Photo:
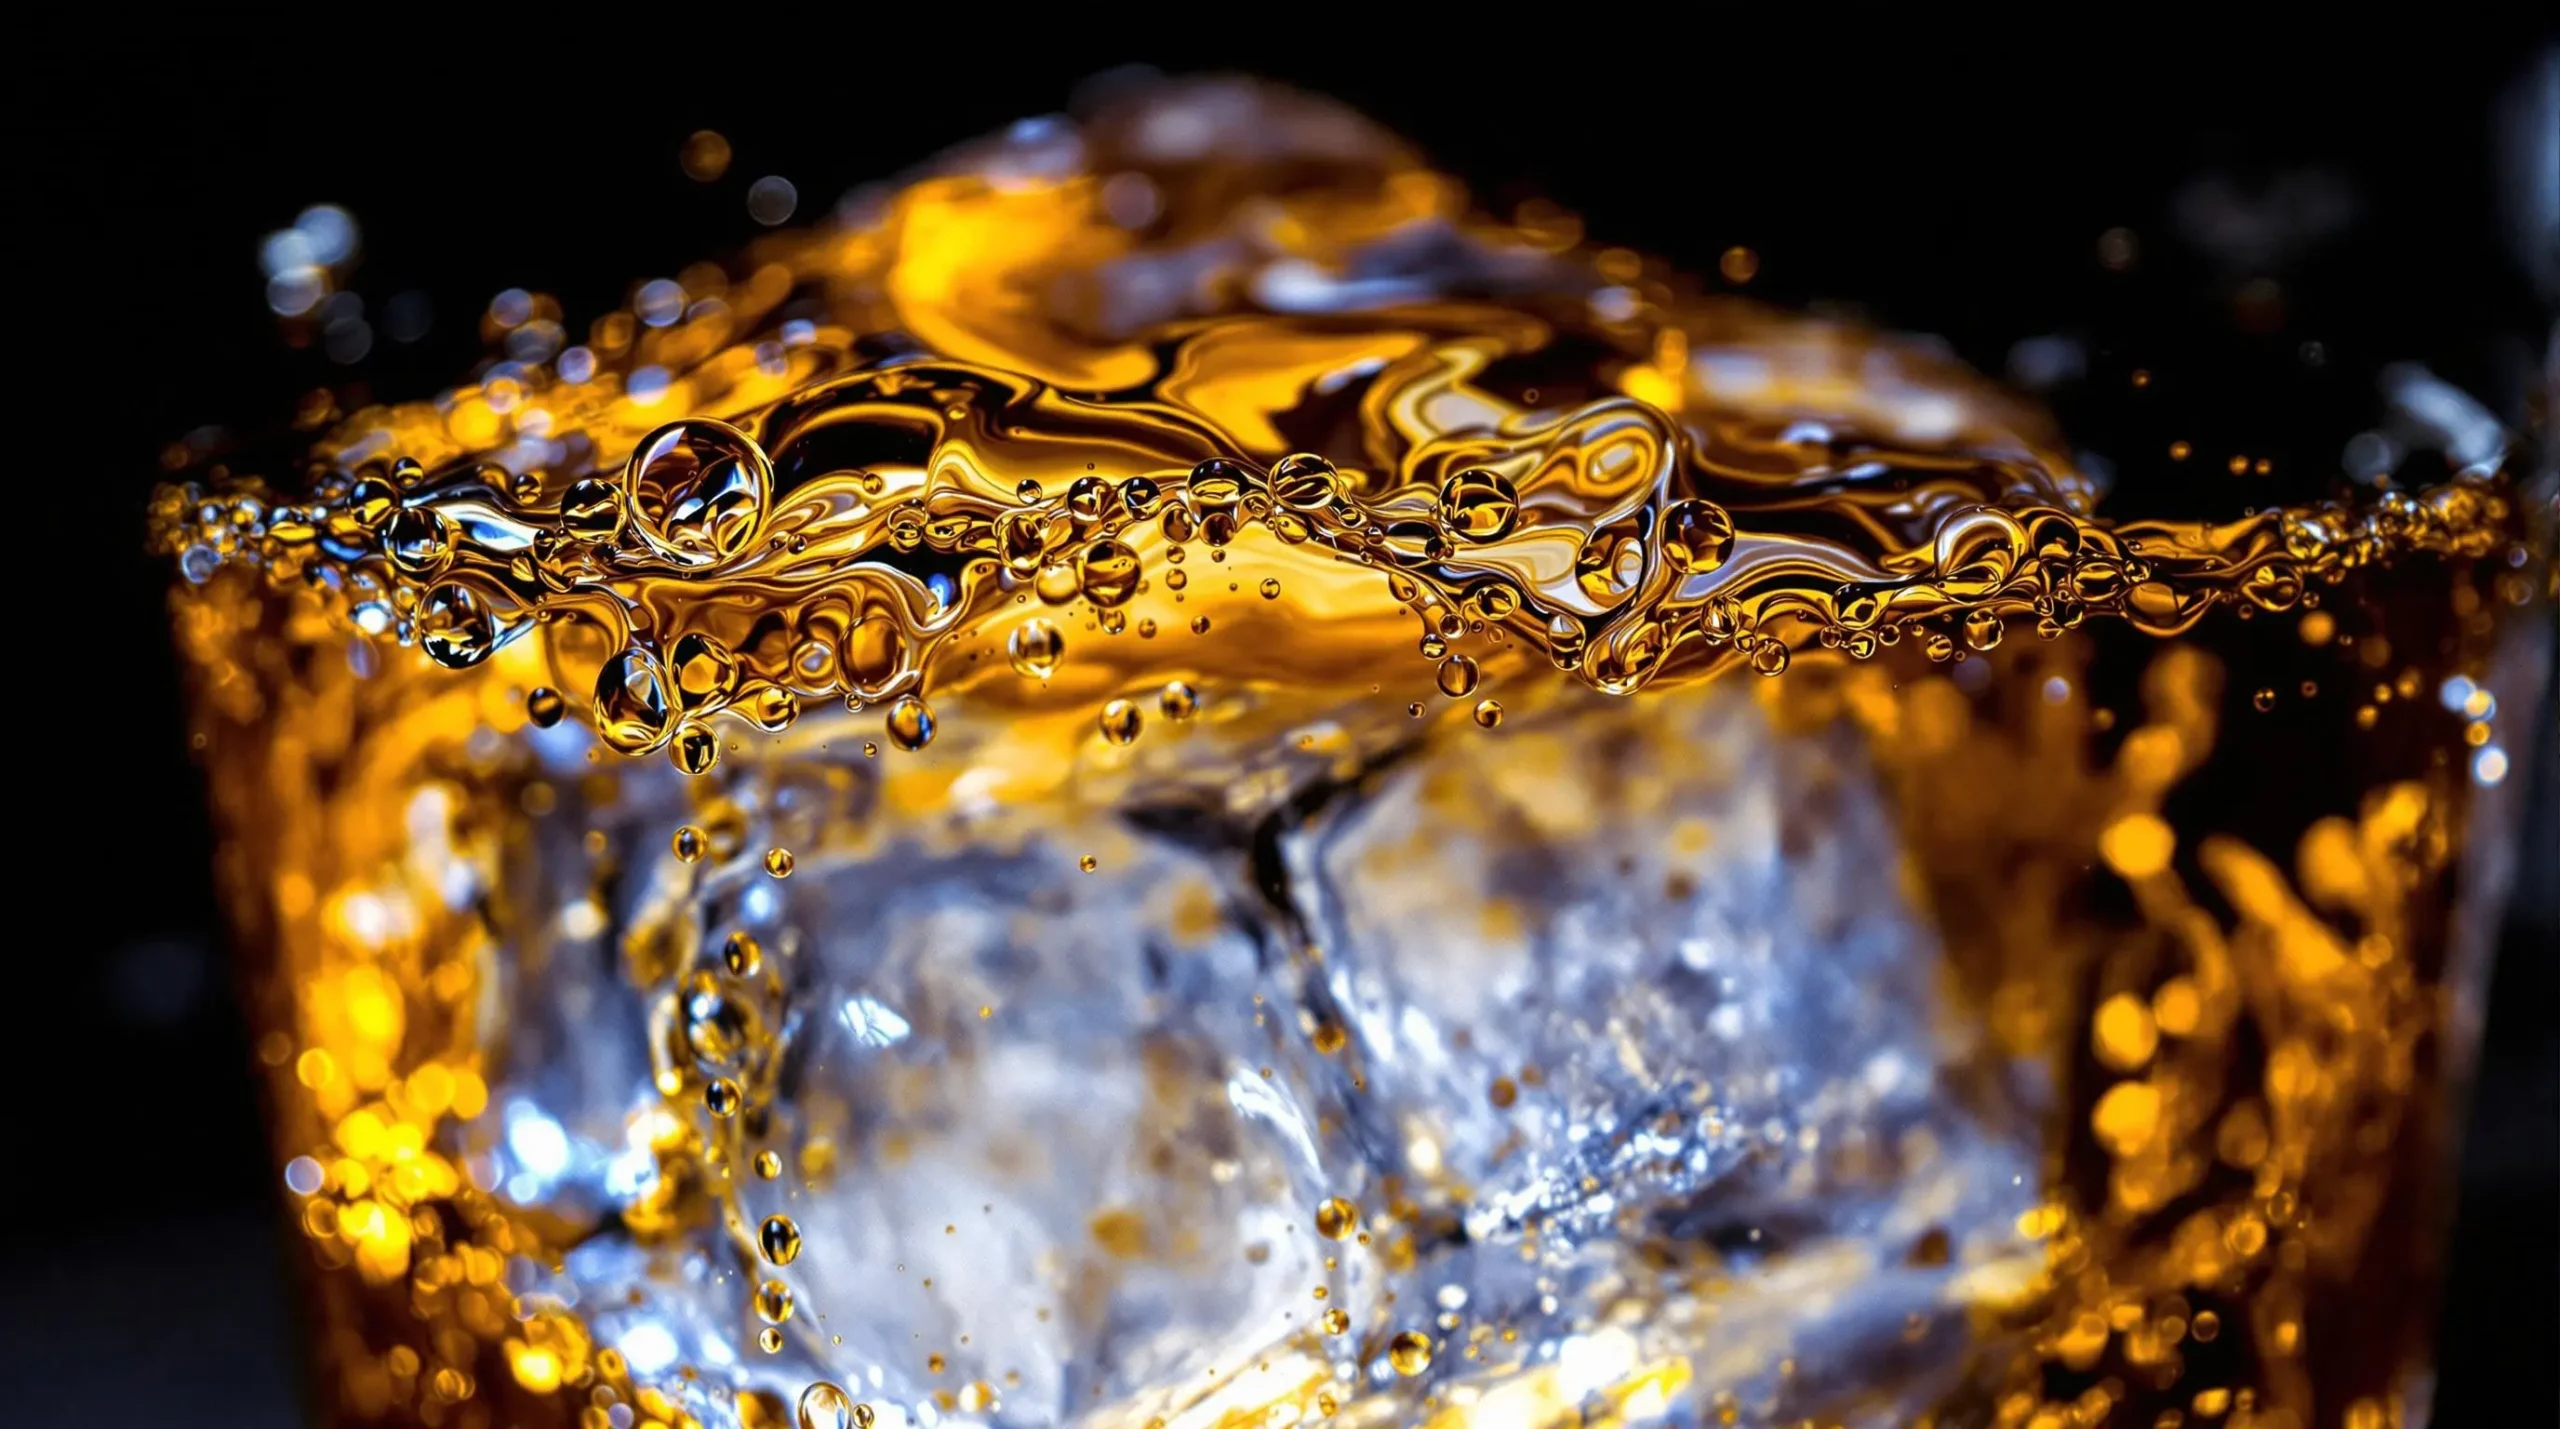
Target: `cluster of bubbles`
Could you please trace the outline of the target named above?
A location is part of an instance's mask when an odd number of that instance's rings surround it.
[[[1027,481],[1006,501],[956,489],[922,490],[874,509],[830,559],[839,577],[889,592],[857,613],[842,602],[806,601],[785,640],[760,621],[756,652],[665,615],[654,590],[708,602],[730,571],[772,589],[810,538],[774,534],[774,462],[751,435],[730,423],[696,417],[664,425],[637,444],[619,473],[552,484],[475,463],[435,472],[401,459],[320,474],[307,501],[279,502],[257,488],[167,487],[156,510],[162,540],[192,582],[236,559],[326,593],[358,631],[415,646],[437,665],[467,669],[546,622],[583,622],[619,637],[588,683],[585,708],[604,744],[626,755],[661,751],[686,774],[707,773],[722,756],[712,717],[726,711],[767,732],[789,728],[811,698],[881,703],[890,745],[919,751],[938,730],[922,677],[929,645],[966,627],[951,615],[952,568],[984,576],[985,611],[1015,586],[1054,606],[1082,600],[1108,635],[1127,629],[1126,607],[1148,582],[1139,528],[1176,563],[1184,546],[1228,547],[1246,527],[1382,571],[1389,594],[1419,617],[1439,692],[1462,701],[1478,690],[1480,661],[1451,647],[1473,630],[1516,639],[1601,690],[1628,694],[1674,670],[1690,677],[1730,662],[1776,676],[1806,642],[1864,660],[1909,638],[1934,662],[1992,650],[2018,622],[2051,639],[2097,615],[2175,635],[2223,603],[2286,611],[2312,586],[2407,550],[2485,556],[2506,539],[2510,498],[2488,479],[2459,479],[2417,494],[2389,490],[2367,508],[2285,508],[2219,528],[2156,522],[2110,527],[2055,505],[1974,503],[1948,510],[1894,572],[1741,526],[1727,505],[1682,491],[1678,472],[1620,518],[1583,520],[1554,493],[1532,513],[1515,478],[1495,464],[1461,467],[1421,490],[1353,481],[1324,457],[1300,452],[1270,464],[1211,457],[1185,471],[1078,477],[1053,496]],[[1024,679],[1048,680],[1067,655],[1059,624],[1037,616],[1013,627],[1004,649]],[[1096,723],[1111,744],[1129,744],[1145,723],[1138,697],[1105,702]],[[1550,548],[1559,530],[1573,543],[1570,568],[1532,580],[1531,548]],[[1170,720],[1198,707],[1199,692],[1175,681],[1155,701]],[[558,722],[568,701],[545,686],[528,708],[537,725]],[[1489,699],[1474,714],[1488,728],[1502,713]],[[1168,564],[1160,578],[1177,590],[1185,573]]]

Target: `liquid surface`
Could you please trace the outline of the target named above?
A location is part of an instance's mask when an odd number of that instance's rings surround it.
[[[1180,85],[959,153],[872,208],[657,289],[547,363],[498,362],[437,400],[354,412],[317,440],[302,483],[213,475],[160,493],[152,539],[175,559],[246,937],[278,947],[268,1008],[294,1187],[344,1321],[328,1351],[345,1413],[434,1423],[625,1408],[664,1422],[1296,1423],[1632,1421],[2150,1423],[2161,1413],[2380,1424],[2397,1411],[2407,1335],[2334,1327],[2305,1297],[2397,1283],[2366,1233],[2427,1143],[2423,1073],[2463,796],[2423,724],[2284,827],[2298,875],[2169,807],[2179,782],[2252,747],[2220,730],[2221,657],[2187,643],[2283,616],[2368,728],[2478,675],[2527,555],[2515,490],[2496,469],[2235,522],[2110,522],[2042,419],[1923,346],[1769,310],[1581,237],[1551,206],[1491,219],[1389,137],[1329,105],[1252,87]],[[2446,694],[2481,751],[2493,718]],[[956,914],[1015,907],[1033,931]]]

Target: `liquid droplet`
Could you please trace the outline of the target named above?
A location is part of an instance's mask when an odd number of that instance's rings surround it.
[[[796,1306],[794,1294],[788,1285],[776,1279],[765,1279],[758,1288],[755,1298],[756,1310],[760,1318],[770,1325],[779,1325],[789,1321]]]
[[[1206,635],[1212,627],[1210,617],[1204,614],[1195,617],[1190,626],[1195,635]]]
[[[752,1162],[755,1173],[761,1179],[769,1181],[777,1179],[780,1175],[782,1167],[780,1158],[774,1150],[767,1149],[758,1152]]]
[[[1418,1376],[1429,1369],[1433,1361],[1434,1345],[1430,1337],[1419,1331],[1408,1330],[1398,1333],[1390,1342],[1387,1356],[1396,1372],[1407,1377]]]
[[[1450,656],[1440,664],[1437,674],[1437,683],[1442,692],[1452,698],[1461,698],[1472,692],[1479,683],[1480,675],[1478,665],[1471,657],[1460,654]]]
[[[561,506],[562,530],[574,539],[594,544],[609,541],[621,534],[627,514],[620,491],[610,482],[594,478],[585,478],[571,484],[563,496]]]
[[[1271,468],[1272,495],[1283,507],[1300,512],[1319,512],[1332,504],[1338,492],[1338,474],[1332,464],[1320,456],[1301,453],[1284,457]]]
[[[1504,718],[1504,710],[1500,703],[1490,698],[1478,703],[1473,712],[1474,722],[1480,726],[1489,729],[1499,726]]]
[[[696,631],[677,638],[669,653],[669,669],[681,707],[695,711],[727,700],[737,682],[738,665],[736,657],[719,639]]]
[[[744,709],[752,723],[769,732],[781,732],[796,721],[800,709],[798,695],[780,686],[767,685],[757,691]]]
[[[707,840],[702,830],[694,826],[687,825],[678,828],[672,836],[670,845],[673,855],[682,863],[691,864],[700,860],[706,850]]]
[[[797,1407],[798,1429],[852,1429],[852,1402],[846,1391],[832,1382],[821,1380],[810,1384],[801,1393]]]
[[[1081,587],[1086,598],[1099,607],[1110,608],[1125,604],[1134,594],[1142,573],[1140,559],[1133,549],[1120,541],[1106,538],[1089,544],[1080,555]]]
[[[684,1043],[697,1061],[712,1069],[735,1068],[761,1035],[760,1021],[750,1004],[728,995],[715,975],[704,969],[687,976],[682,1004]]]
[[[890,682],[903,668],[906,648],[904,635],[893,621],[885,616],[873,615],[856,622],[844,635],[840,652],[842,664],[854,681],[854,693],[865,698],[875,697],[880,688]]]
[[[656,747],[670,735],[671,710],[665,678],[655,656],[635,645],[608,659],[599,674],[593,706],[599,732],[606,745],[626,754],[644,753]]]
[[[720,748],[718,737],[709,727],[697,722],[688,722],[679,729],[669,749],[671,761],[679,771],[690,776],[698,776],[709,772],[718,763]]]
[[[757,1341],[759,1348],[767,1354],[778,1354],[783,1347],[784,1337],[778,1328],[768,1326],[759,1331]]]
[[[1079,857],[1078,864],[1080,870],[1088,874],[1096,871],[1098,867],[1098,859],[1093,855],[1087,854]]]
[[[1518,495],[1510,478],[1489,469],[1473,468],[1458,471],[1444,480],[1438,492],[1437,512],[1443,525],[1466,541],[1481,543],[1500,540],[1511,532],[1518,516]]]
[[[933,741],[936,730],[935,716],[924,701],[915,694],[902,695],[892,704],[886,719],[886,729],[891,740],[898,748],[911,752],[922,750]]]
[[[790,877],[796,867],[796,858],[789,850],[777,847],[768,851],[763,860],[764,869],[772,878],[783,879]]]
[[[1964,623],[1964,635],[1966,644],[1975,651],[1989,652],[2000,643],[2003,631],[2002,621],[1996,613],[1985,609],[1977,609],[1967,614]]]
[[[1007,650],[1013,669],[1026,678],[1046,679],[1056,670],[1065,650],[1064,635],[1049,621],[1035,616],[1016,628],[1007,639]]]
[[[1142,725],[1142,715],[1135,703],[1125,699],[1114,699],[1104,705],[1098,718],[1099,729],[1110,744],[1126,746],[1139,736]]]
[[[1071,482],[1067,491],[1066,506],[1069,513],[1077,522],[1089,524],[1100,520],[1107,514],[1114,495],[1112,485],[1096,476],[1081,476]]]
[[[537,727],[547,729],[557,726],[565,715],[566,701],[557,690],[545,686],[537,687],[529,693],[526,704],[528,718]]]
[[[1266,578],[1259,584],[1259,592],[1265,600],[1276,600],[1282,592],[1281,582],[1275,578]]]
[[[1789,647],[1780,640],[1765,637],[1755,645],[1750,656],[1750,662],[1754,671],[1761,675],[1773,677],[1783,673],[1792,661]]]
[[[1160,710],[1167,719],[1177,722],[1187,721],[1197,715],[1200,705],[1200,698],[1196,689],[1188,683],[1178,680],[1167,683],[1160,692],[1158,702]]]
[[[1161,488],[1158,483],[1147,477],[1139,476],[1125,479],[1120,485],[1119,492],[1122,503],[1133,517],[1145,518],[1154,512],[1161,498]]]
[[[788,1216],[777,1214],[766,1218],[759,1228],[759,1248],[764,1260],[776,1266],[788,1266],[796,1260],[801,1250],[802,1238],[796,1223]]]
[[[1692,498],[1675,503],[1664,512],[1660,524],[1663,557],[1681,574],[1709,573],[1724,564],[1734,543],[1734,527],[1729,513],[1716,503]]]
[[[695,568],[717,565],[749,549],[760,534],[771,492],[772,471],[764,452],[743,432],[721,421],[694,417],[659,428],[640,443],[626,463],[621,484],[624,500],[637,518],[631,525],[652,553],[671,564]]]
[[[704,1106],[713,1116],[724,1119],[734,1117],[742,1103],[742,1093],[736,1081],[723,1077],[714,1079],[706,1085],[703,1095]]]
[[[440,513],[420,507],[406,507],[392,516],[382,531],[382,545],[393,569],[414,580],[425,581],[440,576],[451,560],[454,552],[450,530]]]
[[[1323,1313],[1323,1326],[1328,1334],[1339,1335],[1346,1333],[1350,1329],[1351,1319],[1348,1313],[1339,1307],[1333,1307]]]
[[[742,930],[731,933],[724,941],[722,949],[723,964],[731,974],[743,978],[752,978],[761,970],[763,957],[760,942],[750,934]]]
[[[471,588],[450,582],[433,587],[421,605],[417,623],[423,645],[431,660],[449,668],[467,668],[486,658],[495,647],[495,622],[482,598]]]
[[[1342,1240],[1358,1228],[1358,1209],[1345,1198],[1335,1197],[1320,1203],[1316,1210],[1314,1224],[1319,1234],[1330,1240]]]

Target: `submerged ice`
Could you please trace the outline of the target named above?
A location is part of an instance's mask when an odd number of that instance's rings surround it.
[[[1206,1422],[1241,1408],[1459,1405],[1648,1392],[1626,1412],[1695,1423],[1719,1395],[1770,1394],[1788,1364],[1843,1418],[1893,1418],[1942,1394],[1961,1367],[1968,1293],[2038,1262],[2016,1223],[2035,1200],[2037,1150],[2021,1109],[2000,1103],[1942,990],[1931,930],[1898,881],[1894,827],[1849,735],[1779,736],[1748,692],[1723,684],[1653,701],[1566,694],[1486,733],[1459,717],[1351,780],[1308,782],[1240,817],[1183,789],[1123,788],[1116,806],[993,831],[950,806],[914,816],[883,807],[867,759],[775,767],[733,782],[753,824],[698,873],[662,856],[685,786],[654,766],[625,766],[615,803],[546,822],[608,824],[632,863],[606,910],[507,944],[499,1104],[474,1167],[505,1198],[580,1222],[575,1247],[521,1288],[575,1306],[627,1360],[692,1368],[676,1385],[708,1423],[741,1423],[737,1396],[833,1380],[892,1423]],[[774,1280],[792,1292],[778,1352],[760,1349],[756,1290]],[[692,1089],[711,1074],[744,1082],[747,1110],[714,1117]],[[787,1267],[759,1254],[757,1228],[782,1215],[802,1237]],[[798,870],[786,881],[760,871],[765,841],[797,830]],[[717,951],[732,932],[758,940],[757,977],[737,978]],[[1389,1352],[1399,1333],[1428,1336],[1428,1368],[1401,1374]],[[565,835],[518,870],[533,880],[570,857]],[[1318,1207],[1339,1197],[1357,1219],[1319,1229]],[[699,1159],[667,1154],[679,1128],[701,1138]]]

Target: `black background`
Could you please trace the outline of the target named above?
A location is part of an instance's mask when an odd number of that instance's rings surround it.
[[[2501,142],[2532,122],[2510,100],[2560,72],[2550,35],[2445,24],[2355,52],[2199,34],[1895,38],[1848,51],[1841,31],[1765,37],[1724,27],[1525,37],[1479,60],[1370,40],[1292,55],[1265,41],[1029,43],[1038,61],[974,53],[1005,21],[951,11],[914,36],[759,24],[610,46],[459,13],[435,20],[46,23],[23,54],[4,300],[11,347],[34,361],[34,392],[18,395],[17,545],[62,568],[20,587],[12,673],[23,781],[11,1044],[21,1049],[0,1277],[0,1420],[41,1423],[300,1423],[285,1233],[208,874],[209,840],[165,628],[166,570],[141,554],[141,508],[162,446],[201,425],[275,426],[310,387],[364,382],[385,397],[424,395],[468,370],[481,306],[507,286],[558,293],[575,334],[637,282],[748,240],[745,187],[768,172],[794,180],[806,221],[847,190],[1019,117],[1061,109],[1080,80],[1135,58],[1173,70],[1250,69],[1335,94],[1406,134],[1497,202],[1541,192],[1586,215],[1591,233],[1708,269],[1731,244],[1760,252],[1755,292],[1947,336],[1975,365],[1999,374],[2022,338],[2079,338],[2087,375],[2047,393],[2077,443],[2114,465],[2117,508],[2225,512],[2318,490],[2346,439],[2374,419],[2379,366],[2417,358],[2515,419],[2551,331],[2553,236],[2518,210],[2536,152]],[[2540,817],[2498,967],[2442,1334],[2440,1424],[2480,1423],[2504,1405],[2553,1410],[2560,1233],[2553,758],[2547,723],[2531,786]],[[353,212],[365,241],[352,286],[376,317],[373,353],[353,366],[285,346],[263,302],[258,239],[324,200]],[[2279,241],[2238,252],[2180,221],[2218,181]],[[2352,200],[2342,228],[2296,233],[2264,198],[2312,183]],[[737,161],[717,183],[688,181],[677,148],[698,127],[726,133]],[[415,292],[433,312],[422,338],[394,343],[378,319],[392,296]],[[2248,322],[2235,298],[2251,277],[2279,283],[2281,320]],[[2099,235],[2122,225],[2140,244],[2129,273],[2099,263]],[[2275,478],[2231,479],[2217,459],[2232,450],[2275,458]],[[2170,439],[2192,440],[2201,459],[2170,464]]]

